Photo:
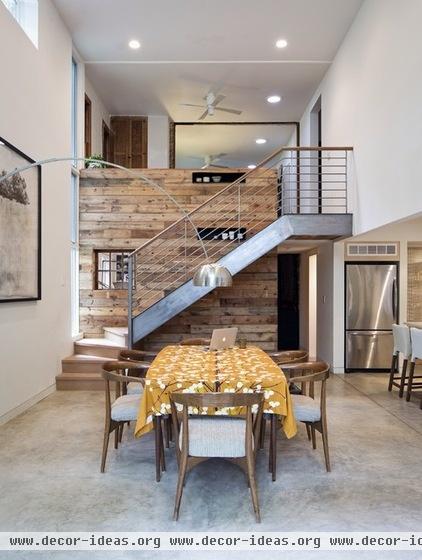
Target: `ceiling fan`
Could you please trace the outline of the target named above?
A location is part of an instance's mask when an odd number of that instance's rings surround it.
[[[216,162],[222,158],[228,155],[227,153],[221,153],[213,155],[208,155],[204,156],[204,164],[201,168],[201,169],[205,169],[210,167],[221,168],[227,168],[228,166],[216,164],[213,162]]]
[[[180,103],[181,106],[190,107],[196,107],[205,108],[205,110],[198,120],[204,120],[208,116],[213,116],[216,110],[217,111],[225,112],[239,115],[243,112],[240,110],[227,108],[217,107],[218,103],[219,104],[225,99],[224,95],[220,94],[216,96],[213,92],[209,92],[204,98],[206,104],[204,105],[195,104],[187,103]]]

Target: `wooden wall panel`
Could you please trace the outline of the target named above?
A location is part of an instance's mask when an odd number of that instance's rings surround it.
[[[125,290],[94,290],[94,249],[121,249],[134,250],[180,218],[180,213],[166,197],[136,178],[136,174],[140,174],[160,183],[188,211],[193,209],[223,188],[225,184],[195,184],[191,182],[192,170],[134,170],[135,178],[120,170],[104,169],[86,169],[81,172],[80,187],[80,301],[81,331],[88,337],[102,337],[104,326],[125,326],[127,322],[127,294]],[[236,276],[232,288],[217,289],[162,327],[145,340],[145,344],[155,348],[180,340],[182,335],[191,336],[208,335],[215,327],[235,324],[249,341],[269,350],[275,348],[277,337],[277,255],[271,253],[256,262]],[[261,204],[257,203],[256,216],[265,215],[267,200],[263,200]],[[270,179],[275,185],[275,174]]]

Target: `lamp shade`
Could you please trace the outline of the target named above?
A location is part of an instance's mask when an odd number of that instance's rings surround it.
[[[229,270],[225,267],[215,263],[202,265],[196,272],[193,278],[193,285],[200,287],[228,287],[232,285],[232,276]]]

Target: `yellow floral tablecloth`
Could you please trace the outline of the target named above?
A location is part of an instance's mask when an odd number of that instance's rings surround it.
[[[139,437],[151,430],[154,415],[170,414],[170,394],[177,391],[184,392],[253,392],[260,391],[264,393],[264,412],[280,415],[284,432],[289,439],[296,434],[296,424],[287,381],[282,371],[264,351],[259,348],[251,346],[244,349],[236,348],[212,352],[197,346],[167,346],[156,356],[147,373],[145,390],[142,397],[134,434]],[[232,408],[218,410],[219,414],[237,414],[241,411]],[[193,410],[192,413],[211,414],[216,411],[200,410]]]

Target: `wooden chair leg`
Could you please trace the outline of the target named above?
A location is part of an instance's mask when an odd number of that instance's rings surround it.
[[[414,373],[415,367],[415,363],[413,360],[410,365],[409,375],[407,388],[406,397],[406,398],[407,403],[410,399],[412,390]]]
[[[398,358],[398,354],[394,353],[392,357],[390,373],[388,387],[388,391],[391,392],[392,390],[394,380],[394,376],[397,365]]]
[[[307,423],[306,425],[306,429],[308,440],[311,441],[311,430],[309,425]]]
[[[104,433],[103,448],[102,452],[101,467],[100,472],[103,473],[105,472],[105,467],[107,455],[109,441],[110,431],[110,426],[106,425]]]
[[[259,442],[260,444],[260,449],[263,449],[264,447],[266,431],[266,425],[267,421],[265,417],[262,417],[261,423],[260,434]]]
[[[323,445],[325,461],[326,468],[327,472],[331,472],[328,441],[327,426],[326,420],[324,420],[321,424],[321,430]]]
[[[159,482],[161,477],[161,438],[160,434],[161,428],[160,429],[161,424],[159,416],[153,416],[153,422],[155,434],[155,450],[156,472],[156,482]]]
[[[160,433],[160,453],[161,467],[162,471],[166,471],[165,455],[164,450],[164,435],[163,435],[165,428],[161,422]]]
[[[187,465],[187,455],[182,455],[181,457],[180,464],[176,494],[175,502],[174,515],[174,520],[178,521],[180,507],[183,491],[184,484],[186,475]]]
[[[271,462],[272,470],[271,469],[272,475],[272,481],[276,481],[277,458],[277,418],[276,414],[271,414],[271,430],[270,434],[271,442],[271,452],[272,458]]]
[[[311,431],[312,441],[312,445],[313,449],[316,449],[316,435],[315,428],[312,424],[311,427]]]
[[[259,505],[255,475],[255,469],[254,464],[253,457],[247,456],[246,458],[247,464],[248,476],[250,489],[254,512],[255,512],[256,520],[258,523],[261,522]]]
[[[122,441],[123,432],[124,426],[124,422],[122,422],[119,427],[118,432],[119,430],[119,443],[123,442]]]
[[[114,430],[114,447],[117,451],[118,448],[119,438],[119,430],[120,426],[121,425],[117,424]]]
[[[403,364],[401,377],[400,384],[399,393],[399,397],[402,398],[404,393],[404,389],[406,380],[406,373],[407,369],[408,361],[407,359],[404,359]]]

